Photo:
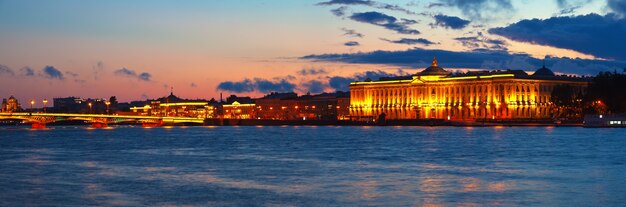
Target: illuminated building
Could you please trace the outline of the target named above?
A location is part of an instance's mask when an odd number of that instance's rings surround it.
[[[348,93],[341,92],[333,93],[324,93],[316,95],[309,95],[297,96],[297,94],[292,92],[293,93],[273,93],[269,94],[264,97],[255,100],[256,106],[256,114],[258,119],[285,120],[328,120],[345,119],[349,114],[349,97]]]
[[[223,113],[223,118],[228,119],[253,119],[255,116],[255,104],[253,103],[240,103],[237,101],[232,102],[234,103],[228,104],[224,104],[222,107]]]
[[[1,112],[14,112],[21,111],[22,109],[17,99],[12,96],[10,96],[9,99],[3,99],[2,103]]]
[[[463,74],[454,75],[438,66],[437,60],[434,59],[431,66],[411,76],[390,78],[382,78],[377,81],[368,80],[350,83],[350,115],[353,120],[374,120],[382,115],[387,119],[439,119],[462,120],[489,119],[547,119],[552,117],[550,98],[552,90],[557,85],[570,85],[578,92],[585,90],[588,82],[581,78],[558,76],[544,66],[531,75],[521,70],[489,71],[470,72]]]
[[[136,115],[153,116],[176,117],[212,118],[216,118],[217,108],[208,101],[204,100],[192,100],[182,99],[176,96],[172,92],[169,96],[160,98],[155,100],[147,100],[143,106],[134,106],[129,108],[131,112]]]

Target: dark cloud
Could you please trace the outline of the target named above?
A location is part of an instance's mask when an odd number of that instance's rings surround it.
[[[309,81],[301,84],[301,85],[307,92],[314,93],[320,93],[324,92],[325,88],[326,88],[325,84],[321,81],[317,80],[311,80]]]
[[[346,46],[359,46],[360,45],[359,42],[354,41],[350,41],[343,44]]]
[[[403,71],[404,70],[399,70],[395,73],[390,73],[379,70],[375,71],[368,71],[360,73],[356,73],[349,77],[341,76],[335,76],[329,77],[329,86],[337,91],[348,91],[350,82],[359,81],[363,81],[367,79],[377,80],[383,77],[388,77],[405,76],[410,74]]]
[[[282,79],[278,81],[271,81],[259,78],[255,78],[255,80],[256,86],[258,91],[263,93],[276,92],[292,92],[295,88],[295,84],[289,83],[286,79]]]
[[[45,78],[52,79],[64,80],[64,78],[63,73],[59,70],[52,66],[45,66],[43,69],[43,75]]]
[[[151,79],[152,75],[146,72],[141,73],[139,74],[133,70],[125,68],[123,68],[114,71],[114,74],[119,76],[135,78],[142,81],[151,81]]]
[[[311,55],[302,57],[302,59],[317,61],[336,62],[366,64],[379,64],[405,66],[419,68],[424,68],[429,66],[433,56],[437,57],[440,66],[446,68],[471,68],[494,69],[520,69],[533,71],[542,66],[542,60],[532,57],[527,54],[511,54],[505,51],[497,51],[481,49],[460,52],[441,50],[433,50],[418,48],[414,48],[403,51],[377,51],[365,53],[331,54]],[[577,67],[564,67],[554,68],[555,72],[593,75],[601,71],[606,71],[621,70],[626,64],[624,61],[612,61],[562,58],[551,57],[551,61],[557,62],[562,61],[564,65],[574,65]]]
[[[342,35],[346,36],[355,37],[361,38],[365,36],[364,35],[360,33],[359,33],[352,29],[342,28],[340,29],[345,33]]]
[[[464,15],[473,19],[486,19],[494,15],[512,11],[513,7],[510,0],[441,0],[440,3],[444,6],[456,7],[462,11]]]
[[[504,40],[492,39],[483,36],[482,32],[478,32],[478,36],[471,36],[454,38],[454,40],[458,41],[464,46],[471,49],[478,49],[499,50],[505,51],[509,49],[506,48],[507,44]]]
[[[120,76],[136,77],[137,75],[135,71],[125,68],[124,68],[114,71],[114,74]]]
[[[285,79],[275,80],[270,80],[259,78],[254,78],[253,80],[247,79],[242,80],[237,82],[233,81],[226,81],[219,84],[217,88],[218,90],[234,92],[239,93],[246,92],[250,92],[257,91],[262,93],[277,92],[292,92],[295,88],[295,84],[292,83]]]
[[[414,45],[418,44],[428,46],[434,44],[439,44],[423,38],[412,39],[410,38],[402,38],[398,40],[391,40],[383,38],[380,39],[391,43],[402,44],[410,45]]]
[[[11,70],[8,66],[2,65],[0,63],[0,76],[5,75],[12,76],[16,75],[15,74],[12,69]]]
[[[145,81],[150,81],[151,79],[151,77],[152,75],[146,72],[144,72],[140,74],[136,77],[140,80]]]
[[[341,7],[334,9],[330,10],[333,15],[340,17],[344,16],[345,15],[345,11],[346,11],[348,7],[344,6],[341,6]]]
[[[217,90],[227,91],[239,93],[246,92],[253,92],[255,89],[255,85],[253,81],[248,79],[246,79],[242,81],[227,81],[219,83],[217,87]]]
[[[626,19],[620,19],[614,14],[609,14],[605,16],[601,16],[597,14],[587,14],[589,15],[575,16],[554,17],[542,20],[541,19],[523,20],[505,27],[495,28],[487,30],[493,34],[500,35],[515,41],[537,44],[569,49],[603,58],[626,61],[626,54],[623,49],[626,48]]]
[[[395,31],[401,34],[409,34],[416,35],[421,33],[418,30],[410,29],[409,26],[417,22],[413,20],[403,19],[399,20],[392,16],[387,15],[382,13],[372,11],[372,12],[355,13],[350,16],[350,19],[356,21],[375,25],[383,27],[390,30]]]
[[[435,23],[431,24],[429,24],[433,27],[438,27],[436,26],[452,29],[462,29],[468,26],[471,21],[462,19],[458,17],[442,15],[438,15],[434,15]]]
[[[622,17],[626,16],[626,0],[608,0],[607,3],[609,7],[612,10],[616,13],[622,16]]]
[[[26,67],[21,68],[20,70],[20,74],[24,76],[30,77],[35,76],[35,71],[31,68],[26,66]]]
[[[302,76],[315,75],[321,75],[326,74],[329,72],[322,68],[318,69],[312,68],[303,68],[297,72],[297,74]]]
[[[394,11],[398,11],[403,12],[407,14],[416,14],[416,13],[405,8],[399,6],[375,1],[367,0],[329,0],[331,1],[321,2],[316,4],[316,5],[321,6],[342,5],[356,5],[367,6],[375,8],[389,10]]]

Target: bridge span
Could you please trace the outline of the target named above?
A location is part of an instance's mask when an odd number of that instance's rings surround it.
[[[130,123],[141,124],[144,126],[159,126],[166,125],[189,124],[204,124],[204,118],[184,117],[172,117],[150,116],[127,115],[107,114],[84,114],[62,113],[32,113],[28,112],[6,113],[0,112],[0,119],[23,120],[24,123],[32,124],[32,128],[45,128],[46,124],[56,122],[77,120],[86,122],[97,128],[106,127],[110,124]]]

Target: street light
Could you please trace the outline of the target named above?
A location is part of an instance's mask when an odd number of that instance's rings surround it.
[[[91,115],[92,111],[92,103],[90,102],[88,104],[89,108],[89,112]]]
[[[46,111],[46,105],[48,101],[46,100],[48,99],[45,99],[41,102],[43,102],[43,106],[44,114]]]
[[[31,107],[30,108],[31,110],[29,111],[33,112],[33,109],[35,102],[36,101],[32,100],[30,102]]]
[[[106,109],[106,113],[109,114],[109,105],[112,103],[110,101],[106,101],[105,103],[107,108]]]

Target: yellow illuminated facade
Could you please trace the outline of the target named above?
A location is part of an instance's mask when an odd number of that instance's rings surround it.
[[[531,76],[520,70],[471,72],[459,75],[453,75],[439,66],[435,58],[432,65],[424,70],[410,77],[383,79],[375,81],[351,82],[350,87],[350,115],[353,120],[373,120],[384,114],[386,119],[437,119],[460,120],[493,119],[548,119],[552,117],[550,97],[553,88],[558,85],[572,85],[578,93],[586,89],[587,82],[582,79],[563,76],[555,76],[553,72],[543,66]]]
[[[251,119],[255,117],[255,104],[242,104],[236,101],[235,101],[231,104],[227,104],[223,105],[223,118],[228,119]]]

